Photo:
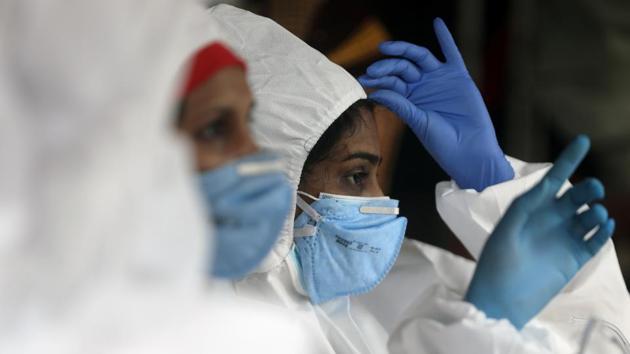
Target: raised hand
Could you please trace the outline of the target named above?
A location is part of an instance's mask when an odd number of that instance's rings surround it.
[[[443,21],[439,18],[434,21],[434,29],[446,60],[443,64],[426,48],[400,41],[381,43],[380,48],[381,53],[393,57],[378,61],[369,67],[366,74],[358,79],[364,86],[378,89],[368,96],[393,111],[410,127],[428,151],[449,176],[463,189],[473,188],[480,191],[488,186],[508,180],[513,177],[513,171],[499,146],[491,120],[483,100],[469,73],[449,31]]]
[[[589,139],[579,135],[562,153],[546,176],[532,189],[515,200],[490,236],[480,256],[476,270],[465,298],[491,318],[507,318],[519,329],[542,310],[545,306],[601,248],[614,232],[614,220],[608,218],[608,213],[602,205],[596,204],[580,214],[577,209],[604,197],[604,186],[596,179],[587,179],[573,187],[560,197],[556,197],[562,185],[573,173],[589,149]],[[598,228],[593,236],[585,241],[585,237],[593,228]]]

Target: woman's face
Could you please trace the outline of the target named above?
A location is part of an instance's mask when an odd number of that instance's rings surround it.
[[[253,103],[252,95],[247,83],[244,71],[238,67],[227,67],[214,74],[211,78],[194,90],[185,98],[179,122],[179,129],[192,139],[195,147],[198,171],[204,171],[214,169],[230,161],[255,152],[257,148],[249,132],[250,114]]]
[[[308,173],[304,173],[299,186],[299,190],[317,197],[320,192],[343,195],[370,197],[384,196],[378,183],[377,176],[378,168],[381,162],[381,158],[377,127],[373,114],[367,110],[361,109],[362,119],[358,119],[355,129],[350,133],[345,133],[340,140],[333,147],[325,160],[317,162],[310,166]]]

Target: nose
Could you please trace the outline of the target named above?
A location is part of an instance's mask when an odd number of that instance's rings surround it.
[[[377,183],[375,190],[375,195],[372,195],[376,197],[381,197],[385,195],[380,185]]]
[[[370,184],[369,188],[365,189],[361,196],[370,197],[380,197],[385,196],[385,195],[381,187],[378,182],[374,181],[374,182]]]
[[[233,158],[239,158],[258,152],[259,148],[254,141],[247,124],[242,124],[244,125],[239,126],[238,131],[236,135],[235,144],[233,152]]]

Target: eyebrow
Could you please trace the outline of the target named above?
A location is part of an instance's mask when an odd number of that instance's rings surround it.
[[[366,160],[373,165],[377,166],[381,163],[382,159],[383,158],[379,156],[372,153],[366,152],[355,152],[345,157],[342,161],[347,161],[355,159],[361,159]]]

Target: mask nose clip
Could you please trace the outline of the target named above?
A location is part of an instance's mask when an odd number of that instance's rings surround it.
[[[243,162],[239,163],[236,167],[237,173],[241,176],[254,176],[283,171],[283,163],[279,158],[274,160],[266,161],[251,161]]]
[[[399,208],[397,207],[393,207],[371,206],[361,206],[359,209],[360,212],[364,214],[371,214],[392,215],[398,215],[399,213]]]

